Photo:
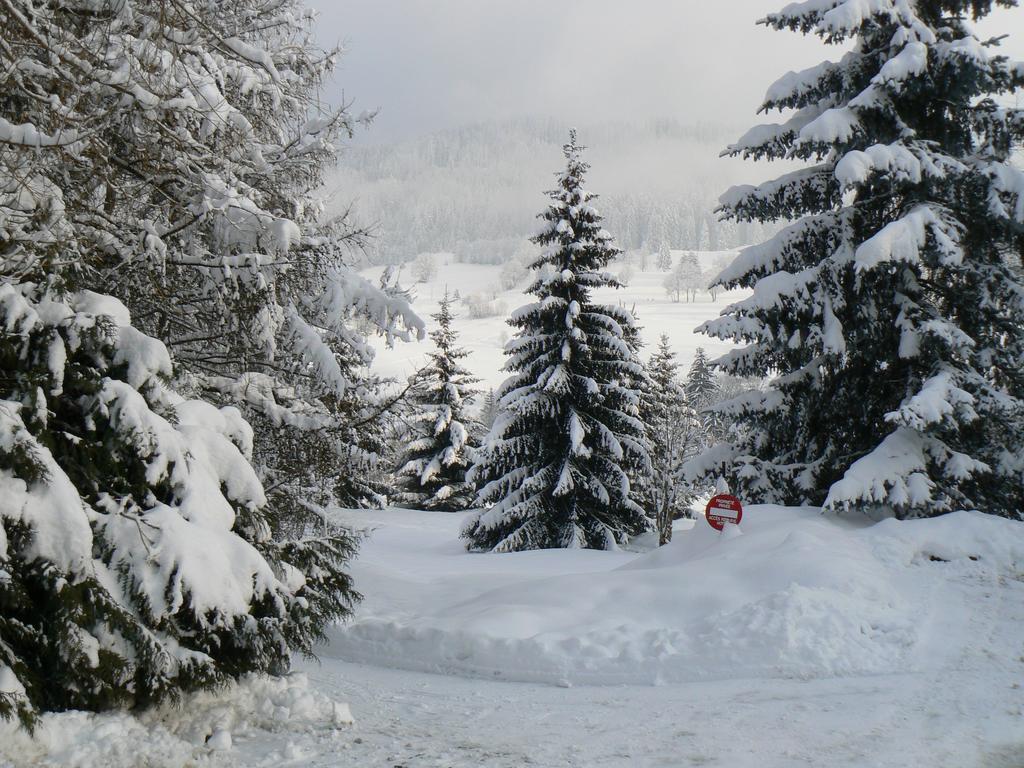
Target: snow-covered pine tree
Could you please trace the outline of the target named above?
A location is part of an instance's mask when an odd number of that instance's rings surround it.
[[[671,251],[667,244],[662,244],[658,252],[656,264],[659,270],[663,272],[669,272],[672,268],[672,263],[673,259]]]
[[[358,124],[346,107],[327,111],[320,99],[320,84],[333,68],[336,52],[319,50],[313,43],[313,15],[298,1],[231,0],[225,3],[160,3],[147,0],[92,4],[58,0],[44,4],[15,0],[0,5],[6,45],[0,46],[0,241],[6,242],[0,278],[41,284],[58,271],[68,288],[113,294],[127,305],[140,329],[164,342],[174,357],[178,388],[190,394],[238,405],[256,428],[256,452],[260,473],[282,500],[294,499],[309,487],[308,476],[324,487],[372,472],[377,453],[361,439],[378,427],[361,429],[353,442],[349,427],[381,411],[363,407],[375,382],[364,371],[372,351],[354,320],[358,317],[392,337],[422,330],[407,302],[366,282],[348,266],[346,246],[363,235],[343,219],[324,223],[322,203],[313,195],[337,154],[335,143]],[[305,454],[298,477],[286,467],[300,443]]]
[[[466,480],[466,472],[471,465],[478,427],[468,416],[467,407],[477,393],[471,386],[478,382],[460,363],[469,353],[457,346],[457,333],[452,326],[453,316],[451,309],[453,302],[446,290],[438,312],[432,316],[438,326],[430,335],[436,349],[429,354],[430,362],[419,374],[419,380],[411,398],[413,429],[409,446],[403,454],[397,475],[399,492],[394,499],[398,503],[418,509],[445,511],[460,511],[469,508],[474,501],[476,488]]]
[[[626,308],[593,304],[591,291],[616,284],[612,275],[601,270],[619,253],[591,202],[595,196],[582,188],[587,167],[573,131],[564,149],[567,164],[556,189],[548,193],[552,201],[543,215],[544,228],[533,240],[544,250],[531,266],[539,276],[528,289],[538,300],[517,310],[508,322],[519,331],[506,348],[506,370],[513,372],[499,390],[500,413],[470,474],[480,487],[479,502],[489,507],[470,519],[463,534],[472,549],[500,551],[563,547],[611,548],[652,527],[652,522],[631,495],[629,469],[649,463],[644,427],[638,418],[639,395],[635,382],[645,374],[629,338],[634,318]]]
[[[685,386],[687,398],[692,405],[699,410],[705,410],[716,402],[718,387],[716,376],[713,366],[703,347],[698,347],[695,351],[694,358],[689,369]]]
[[[704,431],[703,447],[707,447],[725,438],[724,419],[722,414],[712,408],[720,402],[720,384],[712,363],[703,347],[697,347],[684,384],[684,388],[688,402],[697,413]]]
[[[966,18],[986,16],[995,5],[1016,6],[1015,0],[817,0],[794,3],[763,21],[767,26],[816,34],[830,44],[853,40],[853,48],[839,60],[785,76],[769,89],[763,109],[793,110],[783,124],[757,126],[727,151],[751,159],[804,159],[816,163],[757,187],[736,187],[722,197],[722,210],[728,218],[766,222],[799,219],[769,241],[744,250],[718,282],[753,289],[753,295],[703,327],[707,333],[747,345],[720,361],[725,370],[744,375],[778,374],[768,389],[733,400],[728,408],[743,423],[739,441],[714,449],[690,468],[695,472],[722,473],[750,500],[822,504],[829,510],[859,509],[904,517],[929,516],[960,508],[976,508],[1013,518],[1023,515],[1024,286],[1009,265],[1024,249],[1024,173],[1009,162],[1012,145],[1024,138],[1024,113],[995,99],[1024,85],[1024,67],[994,54],[997,41],[979,41]]]
[[[497,418],[498,408],[497,400],[494,389],[490,388],[484,397],[478,421],[482,430],[489,431]]]
[[[671,349],[668,336],[663,334],[647,365],[648,379],[641,402],[640,416],[646,427],[651,446],[651,477],[645,485],[645,506],[654,516],[661,546],[671,540],[673,520],[686,512],[693,495],[689,485],[680,478],[680,470],[683,464],[705,446],[703,426],[687,400],[686,393],[678,377],[678,365],[675,354]]]
[[[292,652],[309,653],[326,625],[347,615],[354,592],[338,566],[351,551],[351,538],[323,536],[308,542],[282,544],[271,539],[265,492],[249,462],[254,434],[237,409],[183,398],[166,385],[173,370],[166,346],[133,328],[128,310],[116,299],[86,291],[69,294],[30,285],[0,284],[0,565],[0,717],[20,716],[29,725],[39,711],[143,706],[252,672],[278,673],[288,668]]]

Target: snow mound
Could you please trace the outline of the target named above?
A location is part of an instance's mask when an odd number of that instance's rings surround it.
[[[76,711],[42,716],[34,738],[13,723],[0,720],[0,767],[59,766],[66,768],[132,768],[145,765],[154,768],[232,765],[265,765],[279,765],[288,755],[270,753],[262,746],[266,742],[281,745],[271,734],[325,732],[353,722],[348,706],[311,689],[305,675],[297,674],[284,678],[249,677],[218,692],[190,695],[179,707],[165,706],[137,714],[119,712],[99,714]],[[258,755],[260,760],[247,760],[249,754]]]
[[[954,626],[963,609],[960,592],[942,586],[960,579],[1024,574],[1024,525],[978,513],[959,513],[932,520],[880,523],[823,516],[818,509],[755,506],[747,508],[741,529],[722,536],[700,520],[692,531],[678,530],[672,544],[646,554],[552,551],[502,555],[464,555],[442,542],[456,524],[427,513],[397,512],[390,525],[384,512],[356,567],[357,582],[368,598],[354,623],[335,628],[327,654],[353,661],[418,671],[566,685],[656,684],[743,678],[814,678],[893,673],[929,663],[935,627]],[[420,555],[412,568],[399,573],[386,567],[418,547]]]

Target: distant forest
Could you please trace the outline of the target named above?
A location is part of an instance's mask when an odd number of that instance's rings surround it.
[[[329,180],[332,213],[351,209],[358,223],[374,230],[367,252],[371,264],[403,263],[422,253],[445,251],[468,263],[504,263],[523,250],[544,205],[543,192],[554,182],[550,170],[556,164],[569,126],[555,120],[517,120],[474,125],[392,145],[358,144],[345,150],[338,170]],[[725,250],[762,239],[771,232],[761,223],[721,223],[715,214],[718,196],[734,183],[759,181],[747,165],[718,155],[742,130],[710,124],[684,125],[670,119],[640,123],[613,123],[579,128],[593,166],[590,185],[600,196],[597,205],[621,249],[656,251],[666,245],[672,249]]]

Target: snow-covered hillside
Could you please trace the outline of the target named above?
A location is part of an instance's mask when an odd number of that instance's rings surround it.
[[[465,300],[476,297],[492,304],[497,313],[491,317],[471,318],[464,303],[455,305],[455,325],[461,343],[471,354],[465,363],[481,381],[481,388],[496,387],[504,380],[504,346],[513,330],[505,323],[510,312],[535,299],[523,293],[526,281],[516,290],[501,289],[501,266],[457,263],[452,254],[435,254],[436,274],[430,281],[412,286],[417,298],[412,306],[423,319],[436,312],[446,289]],[[694,302],[675,302],[666,292],[664,283],[668,273],[656,269],[652,255],[649,271],[642,271],[634,265],[628,285],[622,289],[597,291],[594,300],[635,308],[647,349],[642,353],[646,357],[662,333],[667,334],[684,370],[690,363],[695,349],[702,345],[713,358],[731,348],[728,343],[694,333],[696,327],[745,295],[742,291],[719,293],[714,301],[707,292],[701,292]],[[405,344],[398,342],[389,350],[379,338],[374,369],[380,374],[405,379],[424,364],[430,348],[429,342]],[[730,252],[699,252],[697,256],[703,269],[708,270]],[[362,271],[363,275],[376,282],[385,268],[376,267]],[[401,282],[404,287],[412,281],[404,269]],[[612,273],[620,273],[625,266],[620,263],[611,266]],[[676,251],[672,255],[677,262],[682,252]]]
[[[740,136],[744,127],[705,123],[685,125],[673,120],[635,121],[619,114],[614,122],[592,125],[589,121],[516,118],[465,126],[397,142],[376,143],[377,126],[345,151],[340,164],[326,180],[330,211],[338,215],[352,207],[358,220],[382,224],[368,248],[388,261],[405,261],[426,250],[456,251],[465,262],[500,264],[516,253],[524,234],[533,228],[540,197],[561,157],[561,148],[570,130],[575,127],[593,163],[592,187],[601,193],[600,209],[621,248],[632,249],[669,242],[681,248],[716,250],[763,239],[776,229],[770,224],[723,221],[713,214],[719,193],[732,184],[758,182],[766,171],[756,164],[719,157],[726,137]]]

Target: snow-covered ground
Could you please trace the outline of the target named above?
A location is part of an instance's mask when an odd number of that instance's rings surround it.
[[[455,537],[464,516],[399,510],[338,512],[345,521],[370,532],[353,570],[365,598],[353,623],[336,629],[318,662],[299,661],[300,674],[285,682],[253,681],[136,719],[121,715],[47,715],[36,740],[0,726],[0,765],[133,766],[624,766],[899,766],[1020,768],[1024,755],[1024,525],[978,514],[960,513],[929,521],[880,523],[826,518],[811,509],[748,507],[740,532],[719,536],[702,519],[692,529],[681,523],[671,546],[630,552],[551,551],[495,555],[466,554]]]
[[[431,314],[435,313],[446,289],[462,298],[481,297],[505,310],[491,317],[470,318],[466,307],[460,303],[455,306],[455,327],[459,334],[459,343],[470,353],[465,365],[482,379],[481,388],[496,387],[505,379],[503,347],[514,331],[506,322],[510,312],[535,299],[522,292],[526,282],[518,290],[501,290],[499,266],[456,263],[452,254],[435,254],[437,273],[429,282],[414,285],[414,308],[432,329]],[[643,356],[648,355],[662,333],[667,334],[685,372],[698,346],[704,347],[713,358],[731,349],[730,343],[694,333],[696,327],[746,295],[743,291],[719,293],[715,301],[704,291],[692,302],[675,302],[665,293],[664,282],[668,273],[656,270],[651,255],[649,271],[641,271],[636,264],[632,265],[633,276],[625,288],[600,290],[594,296],[596,301],[635,308],[647,348]],[[423,366],[431,346],[429,340],[417,343],[397,343],[389,350],[379,338],[374,369],[380,374],[405,379]],[[703,269],[708,269],[727,252],[702,252],[696,255]],[[375,282],[380,279],[383,267],[366,269],[362,274]],[[616,274],[622,271],[624,264],[614,264],[608,270]],[[402,285],[410,282],[407,269],[402,272]],[[677,262],[683,252],[676,251],[673,257]]]
[[[691,531],[682,523],[671,546],[648,552],[545,551],[500,555],[468,555],[455,539],[463,516],[397,510],[342,513],[346,520],[372,531],[354,570],[367,597],[355,622],[336,631],[320,667],[307,670],[318,688],[351,702],[357,721],[349,749],[356,765],[451,766],[950,766],[1021,766],[1024,754],[1024,525],[968,512],[928,521],[869,523],[824,518],[814,510],[749,507],[739,535],[719,535],[701,519]]]

